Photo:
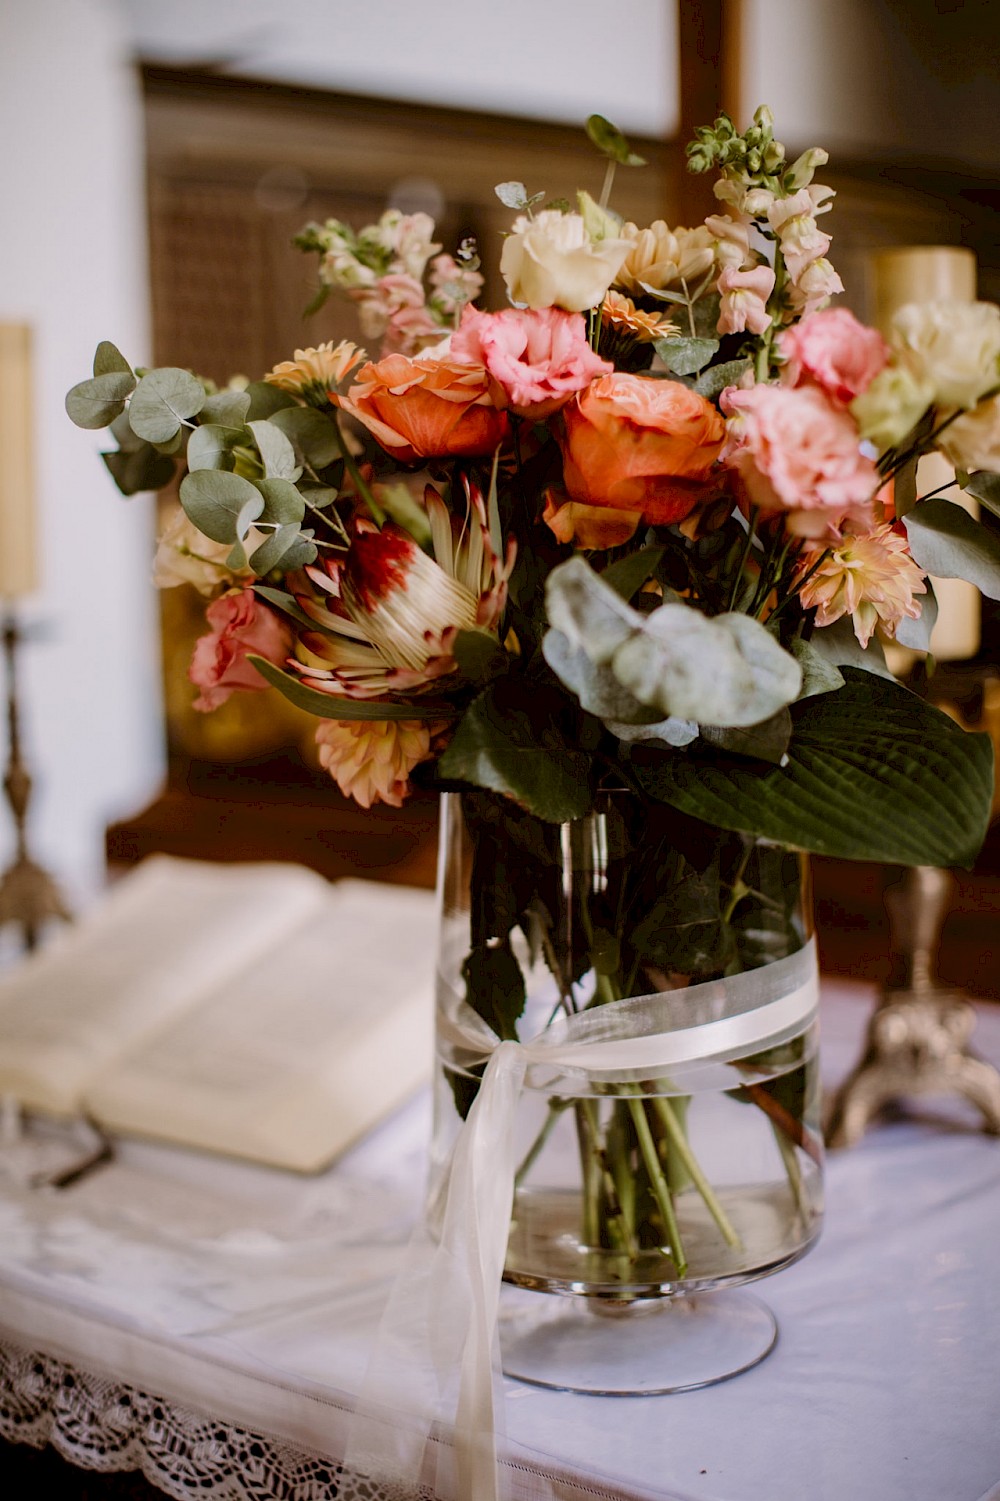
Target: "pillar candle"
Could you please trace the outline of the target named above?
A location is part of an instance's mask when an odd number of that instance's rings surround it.
[[[31,362],[31,329],[25,324],[0,323],[0,599],[16,598],[33,592],[38,586],[35,534],[34,444]]]
[[[894,311],[909,302],[946,301],[976,301],[976,261],[973,251],[955,246],[917,246],[881,251],[874,258],[874,295],[876,324],[888,336]],[[974,656],[980,645],[980,597],[977,589],[963,580],[932,578],[940,612],[931,638],[930,651],[939,660],[962,660]],[[954,471],[943,454],[935,453],[926,456],[918,463],[917,492],[919,497],[954,480]],[[947,499],[962,505],[972,516],[978,516],[978,504],[956,487],[945,492]]]

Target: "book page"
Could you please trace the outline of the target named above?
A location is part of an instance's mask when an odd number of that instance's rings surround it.
[[[262,952],[271,951],[295,925],[326,908],[331,888],[323,878],[296,865],[279,863],[230,865],[154,856],[120,879],[90,914],[66,929],[48,946],[0,975],[0,1093],[14,1096],[27,1107],[59,1115],[77,1113],[90,1080],[168,1021],[193,1007],[228,974]]]
[[[88,1107],[107,1129],[157,1137],[304,1172],[318,1170],[431,1077],[433,1045],[433,977],[437,930],[435,897],[429,892],[378,883],[348,880],[332,885],[327,904],[218,985],[195,1006],[147,1039],[101,1077],[87,1093]]]

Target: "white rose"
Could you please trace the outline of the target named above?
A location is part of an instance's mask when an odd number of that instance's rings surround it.
[[[956,467],[969,471],[982,469],[995,471],[1000,470],[1000,396],[996,396],[955,419],[941,434],[939,445]]]
[[[934,392],[929,383],[920,379],[907,367],[889,365],[876,375],[863,393],[850,402],[850,410],[858,425],[861,436],[874,444],[880,450],[898,447],[911,431],[933,402]]]
[[[993,304],[940,301],[908,304],[898,309],[893,318],[892,341],[901,351],[916,375],[932,386],[937,406],[972,408],[1000,378],[1000,308]]]
[[[554,306],[573,312],[582,312],[599,304],[622,264],[631,246],[627,240],[605,239],[595,243],[589,239],[582,216],[577,213],[561,213],[556,210],[544,210],[531,219],[520,215],[503,246],[499,265],[512,301],[537,310]]]

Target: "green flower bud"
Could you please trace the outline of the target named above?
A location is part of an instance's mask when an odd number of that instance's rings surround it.
[[[747,157],[747,167],[751,173],[756,174],[760,171],[762,163],[761,152],[755,148],[748,152]]]
[[[767,105],[761,105],[755,112],[753,119],[754,124],[770,133],[773,132],[774,118],[773,113]]]
[[[785,161],[785,147],[780,143],[772,139],[768,144],[764,152],[763,161],[765,170],[769,173],[773,173]]]

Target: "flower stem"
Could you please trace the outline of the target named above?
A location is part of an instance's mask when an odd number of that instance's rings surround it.
[[[365,481],[353,456],[350,452],[338,421],[335,417],[333,427],[337,442],[347,470],[351,477],[358,493],[364,502],[377,526],[381,527],[387,518],[379,505],[366,481]]]
[[[783,1163],[790,1187],[798,1212],[804,1223],[808,1223],[810,1212],[810,1206],[804,1190],[801,1169],[795,1154],[794,1146],[782,1128],[772,1119],[770,1123]]]
[[[636,1132],[640,1151],[657,1205],[669,1240],[672,1258],[679,1278],[686,1276],[688,1265],[670,1192],[664,1176],[642,1100],[634,1097],[627,1100],[628,1106]]]
[[[609,158],[607,165],[599,203],[599,207],[603,210],[607,208],[616,172],[617,163],[613,158]]]
[[[669,1100],[661,1096],[653,1095],[652,1101],[653,1106],[674,1148],[727,1244],[734,1250],[742,1250],[742,1242],[694,1155]]]

